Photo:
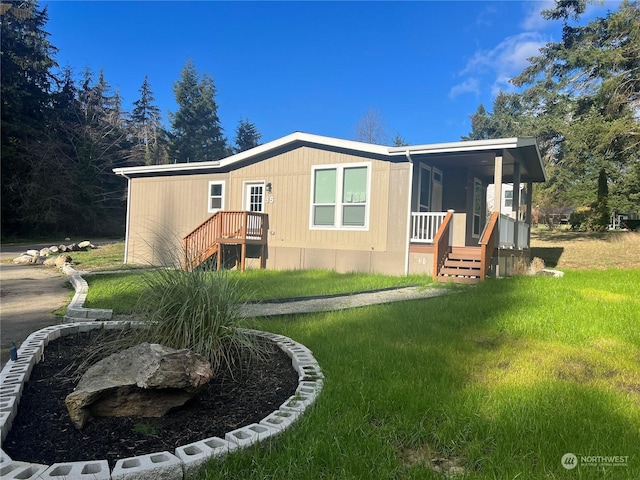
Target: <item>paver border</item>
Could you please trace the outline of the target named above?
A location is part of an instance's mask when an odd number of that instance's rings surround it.
[[[142,480],[152,475],[156,478],[169,479],[191,478],[206,463],[213,458],[219,459],[236,450],[265,440],[279,434],[293,425],[316,400],[324,385],[324,376],[318,363],[308,348],[286,336],[258,330],[240,329],[245,332],[270,340],[288,355],[298,376],[298,386],[294,394],[285,401],[282,405],[259,422],[241,427],[225,434],[225,438],[213,437],[178,447],[172,452],[157,452],[118,460],[110,472],[106,460],[96,460],[81,462],[67,462],[43,465],[13,460],[0,448],[0,479],[52,479],[81,480],[85,479]],[[112,310],[83,308],[88,286],[80,273],[68,266],[63,272],[69,275],[76,292],[67,309],[66,323],[47,327],[32,333],[19,347],[17,361],[9,360],[0,373],[0,438],[3,442],[17,413],[24,384],[28,380],[34,365],[43,360],[46,345],[52,340],[81,332],[103,329],[120,329],[136,325],[136,321],[112,321]],[[102,318],[106,321],[95,321]]]

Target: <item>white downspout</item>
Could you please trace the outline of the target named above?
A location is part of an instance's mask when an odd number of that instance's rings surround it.
[[[408,191],[407,214],[407,218],[406,245],[405,260],[404,271],[404,275],[409,275],[410,244],[411,236],[411,226],[412,218],[411,214],[412,200],[413,174],[413,161],[410,154],[409,150],[405,151],[405,155],[410,165],[409,172]]]
[[[117,173],[128,180],[127,189],[127,205],[126,214],[125,235],[124,258],[123,263],[126,264],[128,263],[129,234],[130,218],[131,189],[131,178],[122,172]]]

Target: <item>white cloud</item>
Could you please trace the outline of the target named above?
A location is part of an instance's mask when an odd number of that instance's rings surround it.
[[[527,3],[527,13],[521,24],[522,28],[527,31],[531,31],[542,30],[550,25],[550,21],[543,18],[541,14],[542,11],[551,9],[555,7],[555,0],[541,0]]]
[[[480,75],[493,77],[492,91],[497,93],[500,89],[508,91],[513,88],[508,81],[529,65],[528,58],[539,55],[541,47],[550,41],[537,32],[525,32],[514,36],[508,37],[491,50],[478,50],[467,63],[460,75],[469,77],[459,85],[465,85],[468,80],[474,80],[477,92],[480,88],[477,78]]]
[[[467,93],[473,93],[477,95],[480,93],[480,87],[478,79],[472,77],[466,79],[462,82],[452,87],[449,92],[448,96],[452,99],[462,94]]]

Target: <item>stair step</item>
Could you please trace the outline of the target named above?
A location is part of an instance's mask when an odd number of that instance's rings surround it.
[[[480,279],[476,277],[470,277],[448,276],[438,276],[437,280],[442,283],[452,282],[459,284],[478,284],[480,281]]]
[[[449,258],[444,261],[444,266],[451,267],[476,268],[480,268],[480,260],[476,261],[467,259]]]
[[[462,260],[481,261],[481,257],[480,254],[477,254],[473,252],[459,252],[453,253],[453,252],[449,254],[448,258],[453,259]]]
[[[441,268],[440,273],[441,275],[464,276],[475,276],[480,277],[480,268],[451,268],[444,266],[446,267]]]

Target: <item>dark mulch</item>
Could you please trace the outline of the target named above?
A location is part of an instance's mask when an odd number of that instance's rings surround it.
[[[229,372],[223,371],[189,403],[161,418],[122,417],[118,418],[94,418],[81,430],[77,430],[71,422],[64,401],[77,382],[60,373],[68,365],[86,357],[87,349],[104,341],[104,336],[91,332],[61,338],[52,342],[46,347],[44,361],[35,366],[21,398],[17,416],[2,448],[14,460],[48,465],[59,462],[107,460],[112,468],[118,459],[162,451],[173,452],[177,447],[214,436],[223,438],[226,432],[259,421],[273,411],[295,392],[299,380],[287,355],[274,345],[269,344],[270,354],[263,360],[253,360],[250,367],[231,376]]]

